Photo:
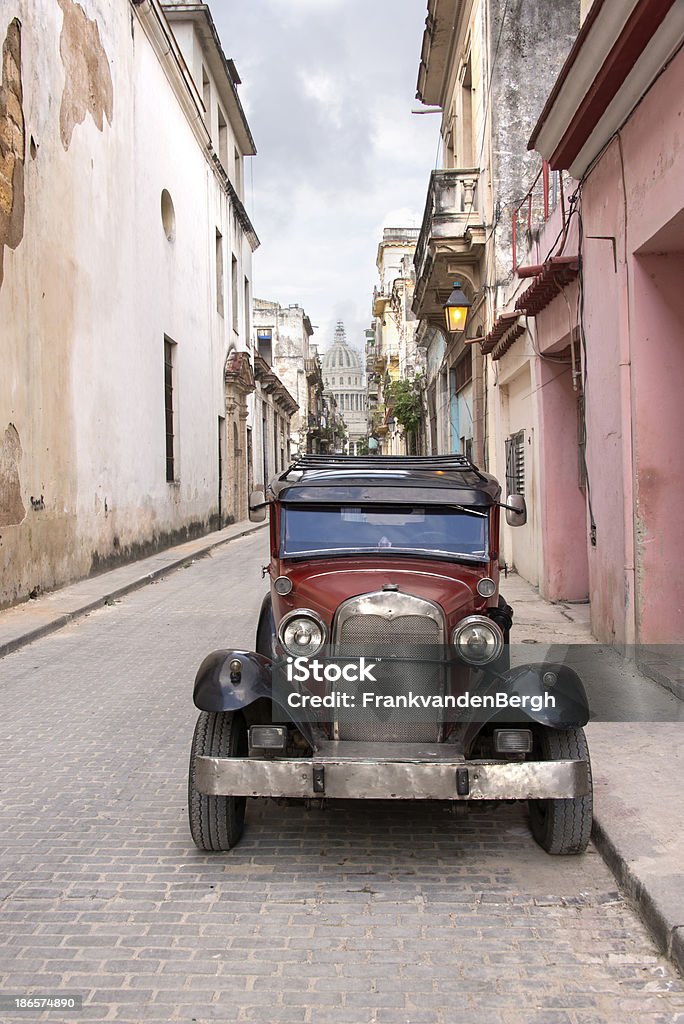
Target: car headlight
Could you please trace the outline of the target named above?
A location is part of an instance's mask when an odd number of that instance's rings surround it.
[[[324,622],[316,613],[307,609],[299,609],[288,613],[281,621],[278,632],[279,638],[282,645],[288,653],[294,656],[312,656],[319,652],[325,643],[327,636],[327,630]]]
[[[485,665],[499,657],[503,651],[504,639],[501,629],[493,620],[483,616],[473,615],[462,620],[455,628],[452,637],[452,644],[457,647],[460,658],[469,664],[477,666]]]

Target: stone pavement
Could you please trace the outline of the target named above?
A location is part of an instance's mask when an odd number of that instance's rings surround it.
[[[227,859],[199,856],[188,843],[181,796],[189,736],[177,737],[179,720],[191,728],[190,686],[194,667],[211,646],[250,645],[264,583],[259,582],[266,535],[238,538],[261,527],[240,524],[0,613],[0,643],[18,652],[3,660],[7,764],[2,815],[14,868],[0,876],[0,903],[15,926],[0,973],[15,965],[11,990],[35,977],[81,990],[86,981],[99,1000],[114,985],[124,991],[113,1019],[128,1020],[124,1007],[144,995],[146,1012],[129,1020],[184,1019],[411,1022],[471,1020],[476,1005],[479,1020],[552,1024],[623,1020],[684,1021],[684,1002],[662,1004],[668,992],[684,993],[636,931],[622,897],[612,890],[591,856],[553,861],[533,846],[522,809],[504,806],[495,816],[472,808],[464,823],[439,808],[411,808],[409,829],[403,811],[380,805],[371,818],[383,827],[364,832],[367,810],[351,804],[341,817],[255,803],[244,843]],[[661,721],[592,722],[588,728],[596,785],[595,842],[629,897],[633,898],[662,951],[684,968],[684,903],[681,848],[684,826],[680,703],[598,644],[609,705],[623,686]],[[503,590],[516,611],[514,641],[542,653],[545,644],[591,644],[587,605],[548,605],[525,580],[511,575]],[[533,1012],[513,1013],[516,985],[531,986],[553,977],[553,963],[558,976]],[[444,1017],[428,995],[452,981],[456,992],[472,994]],[[494,984],[486,1014],[468,974],[478,958]],[[162,721],[153,723],[167,660],[176,679]],[[203,949],[211,935],[228,942],[230,970]],[[190,1009],[198,987],[214,993],[200,1016]],[[226,991],[240,994],[240,1017],[224,1016]],[[458,959],[440,972],[442,942]],[[619,1009],[611,986],[618,977],[627,994]],[[24,715],[27,739],[12,753]],[[96,638],[106,626],[105,666]],[[511,942],[518,955],[515,978],[509,971]],[[148,717],[158,730],[145,745]],[[90,680],[93,673],[106,682],[103,694]],[[167,984],[178,959],[178,986]],[[262,1016],[268,992],[274,1015]],[[171,1010],[171,994],[187,1011]],[[568,979],[576,969],[582,976],[573,987]],[[90,775],[76,771],[83,757]],[[133,752],[125,745],[139,731]],[[57,746],[46,741],[61,729]],[[196,582],[213,572],[211,585]],[[131,706],[141,721],[131,726]]]
[[[84,1010],[73,1015],[24,1013],[3,1016],[1,1021],[140,1024],[147,1022],[294,1024],[684,1024],[684,982],[662,955],[594,847],[581,857],[550,858],[533,843],[524,804],[472,807],[456,815],[445,804],[335,803],[322,810],[250,800],[244,839],[230,854],[204,855],[193,847],[187,828],[186,770],[195,711],[191,701],[192,677],[201,658],[214,647],[250,645],[265,584],[260,577],[266,538],[264,533],[238,539],[0,660],[0,742],[4,754],[0,799],[0,984],[3,994],[59,991],[83,996]]]

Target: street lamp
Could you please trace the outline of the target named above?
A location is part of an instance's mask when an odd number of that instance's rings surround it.
[[[465,331],[465,327],[468,311],[472,304],[467,298],[461,288],[461,282],[456,281],[453,285],[453,289],[443,308],[444,308],[447,331],[450,333],[461,333]]]

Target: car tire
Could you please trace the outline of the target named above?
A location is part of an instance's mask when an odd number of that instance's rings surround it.
[[[247,731],[244,719],[240,712],[201,712],[196,723],[191,749],[188,784],[188,807],[190,831],[194,842],[200,850],[210,852],[226,851],[235,846],[243,834],[246,803],[246,797],[226,796],[208,796],[201,793],[195,788],[196,759],[200,756],[221,757],[247,757]]]
[[[589,792],[586,796],[564,799],[528,800],[531,829],[534,839],[550,855],[573,855],[585,852],[591,836],[593,812],[591,767],[585,734],[582,728],[572,728],[565,730],[543,728],[538,735],[539,749],[542,759],[547,761],[571,759],[587,760],[589,768]]]

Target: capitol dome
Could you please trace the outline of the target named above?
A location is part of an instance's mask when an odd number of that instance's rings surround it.
[[[343,336],[341,340],[337,339],[337,330],[336,332],[336,339],[333,345],[324,355],[322,361],[322,369],[330,373],[336,370],[351,370],[361,373],[361,363],[359,355],[355,350],[350,347]]]
[[[356,442],[367,436],[366,384],[365,373],[359,352],[347,344],[343,322],[338,320],[332,345],[322,356],[321,363],[325,388],[334,395],[339,413],[347,426],[351,451],[356,451]]]

